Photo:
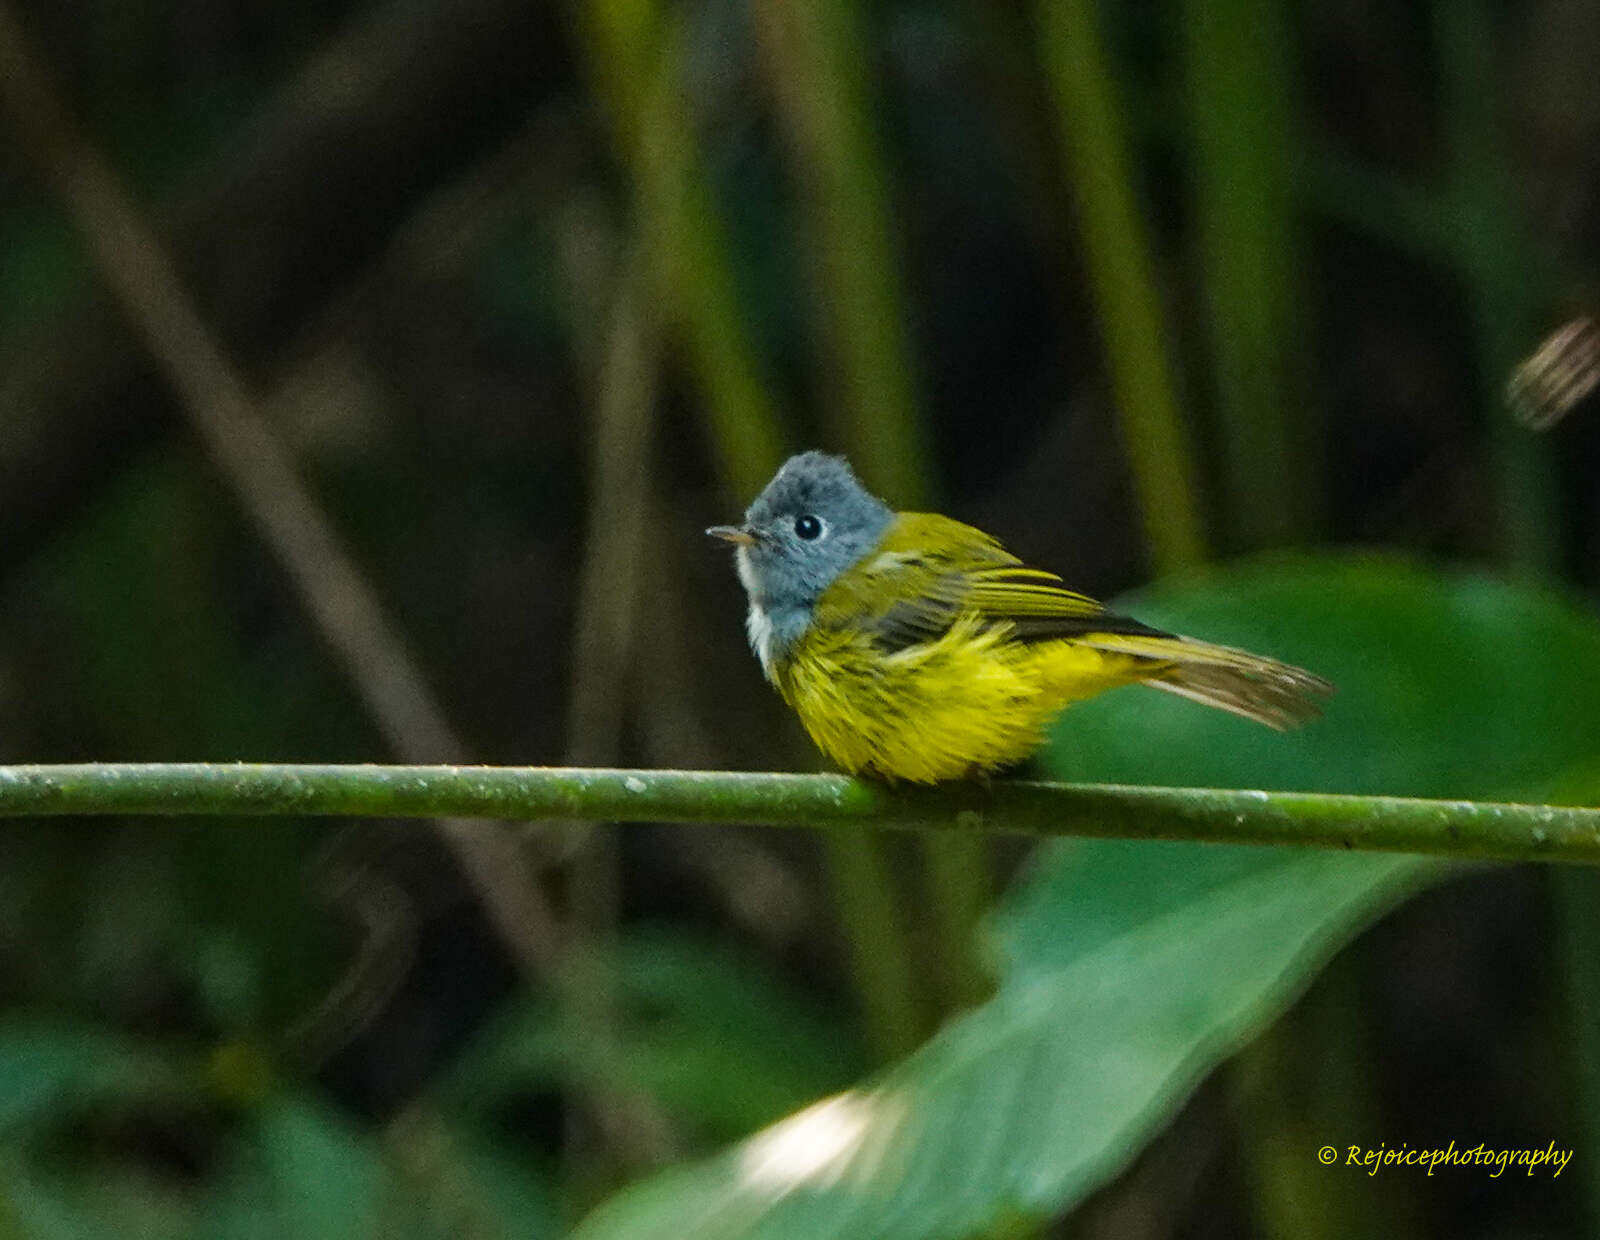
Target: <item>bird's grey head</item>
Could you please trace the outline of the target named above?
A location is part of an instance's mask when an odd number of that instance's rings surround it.
[[[813,451],[791,457],[746,511],[744,525],[713,527],[707,533],[737,544],[737,567],[750,603],[748,623],[751,642],[769,676],[775,659],[805,632],[818,598],[840,575],[876,547],[895,518],[891,510],[861,485],[844,459]]]

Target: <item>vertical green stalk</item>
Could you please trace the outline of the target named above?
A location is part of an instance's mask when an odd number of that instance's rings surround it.
[[[1305,541],[1314,522],[1317,476],[1308,459],[1307,409],[1302,388],[1303,347],[1298,188],[1306,137],[1299,127],[1289,12],[1280,0],[1186,0],[1181,13],[1192,161],[1190,170],[1204,308],[1221,443],[1228,544],[1237,551]]]
[[[705,178],[689,104],[677,78],[678,38],[660,0],[579,0],[593,71],[611,108],[620,145],[633,173],[643,241],[652,261],[657,288],[683,339],[702,392],[710,437],[731,502],[740,507],[760,490],[784,457],[786,436],[741,311],[727,239]],[[851,945],[855,985],[869,1039],[886,1057],[912,1049],[921,1033],[910,950],[896,892],[885,871],[880,841],[862,835],[859,840],[830,837],[826,842],[833,893]]]
[[[1149,237],[1140,216],[1125,113],[1100,31],[1096,0],[1035,0],[1034,13],[1055,105],[1066,174],[1076,204],[1084,257],[1103,338],[1108,369],[1155,569],[1164,574],[1195,567],[1206,557],[1196,476],[1189,438],[1181,416],[1167,330]]]
[[[951,1011],[977,1005],[989,996],[993,988],[976,951],[978,930],[989,903],[992,887],[991,869],[987,841],[979,836],[948,833],[921,841],[925,880],[931,905],[930,914],[940,945],[940,979],[945,1007]]]
[[[1492,9],[1484,0],[1436,2],[1434,26],[1450,160],[1450,196],[1456,221],[1456,262],[1472,298],[1483,403],[1494,434],[1497,527],[1502,561],[1511,569],[1531,575],[1553,574],[1559,565],[1561,541],[1553,475],[1545,443],[1516,424],[1502,405],[1503,384],[1535,329],[1537,311],[1544,299],[1539,272],[1515,211],[1504,129],[1507,92],[1498,88],[1506,73]],[[1600,944],[1600,886],[1590,873],[1557,876],[1554,894],[1561,931],[1559,947],[1578,1113],[1592,1136],[1597,1130],[1594,1107],[1600,1104],[1600,973],[1594,952]],[[1590,1167],[1586,1173],[1587,1199],[1594,1218],[1600,1218],[1600,1180]]]
[[[593,441],[588,490],[590,498],[572,646],[566,760],[573,765],[614,763],[618,758],[628,699],[651,497],[648,464],[653,437],[659,373],[660,325],[643,276],[644,264],[630,249],[614,282],[603,343],[578,339],[579,360],[601,359],[590,367]],[[565,833],[574,845],[568,864],[569,940],[556,991],[583,1037],[619,1054],[621,1040],[615,969],[620,900],[620,850],[614,823],[569,824]],[[610,1085],[573,1090],[589,1111],[568,1124],[567,1156],[577,1182],[603,1183],[622,1168],[604,1165],[603,1153],[630,1170],[666,1162],[673,1148],[671,1129],[653,1100],[641,1092]],[[592,1149],[592,1127],[620,1149]],[[594,322],[603,316],[591,308],[580,316]]]
[[[659,295],[669,304],[703,394],[712,443],[726,487],[742,503],[759,491],[783,457],[785,436],[739,305],[727,239],[702,170],[691,114],[676,75],[676,39],[658,0],[585,0],[581,5],[594,73],[610,106],[620,145],[632,169],[641,227]]]
[[[879,1058],[886,1062],[906,1055],[920,1043],[926,1032],[900,895],[888,871],[886,843],[878,834],[864,833],[832,833],[822,842],[829,878],[829,889],[848,940],[849,963],[867,1043]]]
[[[1536,313],[1544,298],[1539,264],[1534,260],[1515,208],[1504,132],[1506,91],[1500,88],[1506,72],[1491,6],[1484,0],[1436,0],[1434,26],[1449,165],[1448,195],[1456,223],[1455,262],[1470,295],[1474,317],[1482,403],[1493,433],[1496,491],[1494,499],[1502,562],[1520,572],[1542,575],[1553,572],[1560,561],[1560,535],[1553,479],[1545,444],[1518,428],[1503,411],[1504,382],[1536,331]]]
[[[890,178],[877,128],[868,71],[874,60],[859,5],[849,0],[816,0],[806,4],[761,0],[754,8],[779,117],[792,149],[821,296],[826,368],[834,396],[828,405],[838,439],[870,483],[909,508],[927,503],[929,466],[916,406],[914,372],[897,248]]]
[[[1250,550],[1305,541],[1314,525],[1316,474],[1308,457],[1307,408],[1302,389],[1303,346],[1298,183],[1307,138],[1298,125],[1294,50],[1288,12],[1278,0],[1185,0],[1180,18],[1192,152],[1190,173],[1204,311],[1223,467],[1223,506],[1230,549]],[[1295,1012],[1267,1031],[1238,1057],[1229,1079],[1257,1228],[1263,1236],[1305,1240],[1344,1234],[1391,1234],[1392,1209],[1381,1194],[1356,1194],[1307,1155],[1341,1131],[1353,1136],[1373,1130],[1372,1085],[1361,1052],[1363,1028],[1349,960],[1337,961]]]
[[[1600,1149],[1600,1047],[1600,875],[1591,869],[1574,869],[1551,873],[1558,919],[1560,959],[1564,976],[1565,1022],[1571,1069],[1575,1085],[1570,1115],[1577,1126],[1571,1143],[1582,1149]],[[1583,1179],[1590,1229],[1600,1228],[1600,1166],[1591,1158],[1578,1169]]]
[[[825,846],[830,888],[848,935],[847,949],[869,1048],[878,1059],[887,1062],[905,1056],[923,1040],[927,1030],[907,946],[904,922],[880,837],[870,832],[833,832]]]
[[[1236,1058],[1230,1068],[1231,1099],[1241,1138],[1241,1153],[1258,1236],[1302,1240],[1332,1240],[1347,1236],[1397,1236],[1418,1234],[1417,1220],[1409,1216],[1409,1202],[1386,1182],[1337,1174],[1316,1162],[1315,1151],[1322,1146],[1377,1145],[1385,1137],[1370,1086],[1370,1037],[1361,1019],[1362,1001],[1353,959],[1348,953],[1333,962],[1303,999]]]
[[[755,11],[780,120],[790,142],[820,292],[827,402],[836,441],[845,447],[867,484],[904,509],[929,507],[929,459],[918,418],[912,354],[894,230],[891,179],[875,122],[875,108],[867,73],[874,60],[859,6],[851,0],[818,0],[806,4],[761,0]],[[977,926],[990,894],[986,850],[982,839],[952,835],[923,841],[930,907],[939,932],[946,1003],[955,1008],[981,1000],[988,987],[973,950]]]

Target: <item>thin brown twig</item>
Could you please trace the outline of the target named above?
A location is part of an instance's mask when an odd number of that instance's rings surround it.
[[[176,390],[189,421],[262,539],[279,561],[323,636],[335,652],[392,748],[406,760],[462,762],[465,751],[372,589],[294,469],[291,459],[260,412],[247,384],[195,307],[159,237],[92,143],[74,122],[6,0],[0,0],[0,100],[19,143],[57,191],[109,290]],[[502,829],[465,820],[444,819],[437,824],[507,945],[524,969],[545,974],[554,961],[556,922],[537,887],[528,879],[517,846]]]
[[[624,256],[614,280],[605,325],[573,333],[592,387],[593,440],[588,482],[588,528],[580,573],[573,638],[567,752],[570,764],[616,761],[620,753],[636,635],[646,532],[652,500],[648,471],[658,384],[663,325],[652,297],[649,267],[637,244]],[[570,864],[569,907],[574,955],[564,995],[590,1036],[616,1048],[619,1038],[612,951],[619,915],[619,861],[614,826],[573,822],[567,833],[578,842]],[[648,1093],[610,1081],[604,1087],[584,1090],[590,1112],[608,1144],[636,1170],[669,1161],[677,1145],[671,1124]],[[575,1131],[571,1150],[582,1157],[582,1133]]]
[[[559,115],[575,106],[559,85],[571,51],[560,6],[516,0],[364,0],[278,80],[162,190],[157,220],[170,254],[212,327],[246,366],[295,346],[293,339],[329,313],[324,304],[382,261],[382,250],[443,181],[458,181],[497,148],[531,110]],[[110,301],[75,277],[61,293],[31,306],[0,349],[0,558],[22,558],[82,508],[85,493],[123,471],[131,451],[182,433],[160,374]],[[558,168],[564,158],[559,131],[536,163]]]
[[[624,724],[647,511],[651,501],[647,470],[657,382],[661,324],[650,299],[645,264],[637,253],[626,259],[615,283],[612,312],[594,385],[594,433],[588,492],[589,525],[579,579],[573,642],[566,761],[573,766],[616,762]],[[604,829],[574,824],[583,841],[574,857],[572,916],[591,936],[611,934],[616,919],[618,899],[614,849]]]
[[[589,480],[590,527],[579,582],[567,758],[575,766],[615,758],[625,710],[625,691],[635,636],[641,566],[652,499],[648,471],[662,326],[651,298],[643,258],[632,257],[619,275],[605,354],[596,383],[594,448]]]

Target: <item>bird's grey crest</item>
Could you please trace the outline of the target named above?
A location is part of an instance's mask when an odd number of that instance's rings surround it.
[[[849,523],[856,514],[865,517],[876,511],[886,511],[883,505],[866,491],[844,458],[809,450],[789,458],[747,510],[746,519],[751,526],[763,526],[784,515],[816,514],[836,525]]]
[[[790,458],[747,509],[743,527],[716,527],[710,533],[736,543],[739,574],[751,606],[747,624],[751,642],[770,676],[774,657],[782,654],[808,628],[817,599],[840,575],[876,547],[894,520],[893,512],[859,483],[845,459],[810,450]]]

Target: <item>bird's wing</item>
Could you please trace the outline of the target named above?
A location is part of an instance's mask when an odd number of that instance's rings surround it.
[[[864,629],[880,649],[891,652],[936,639],[961,617],[975,615],[985,624],[1006,625],[1011,636],[1024,641],[1066,640],[1143,664],[1150,685],[1279,729],[1294,727],[1319,713],[1319,702],[1334,686],[1303,669],[1246,651],[1174,635],[1111,612],[1091,598],[1065,589],[1054,574],[1028,567],[982,531],[934,514],[900,514],[883,543],[824,592],[814,617],[822,628]]]
[[[818,605],[817,621],[824,626],[862,624],[880,647],[892,651],[939,637],[963,614],[975,614],[991,624],[1007,623],[1022,640],[1042,640],[1098,634],[1116,634],[1131,637],[1165,637],[1160,631],[1112,613],[1091,598],[1063,588],[1057,575],[1027,566],[981,530],[935,514],[900,514],[881,544],[826,591]]]

